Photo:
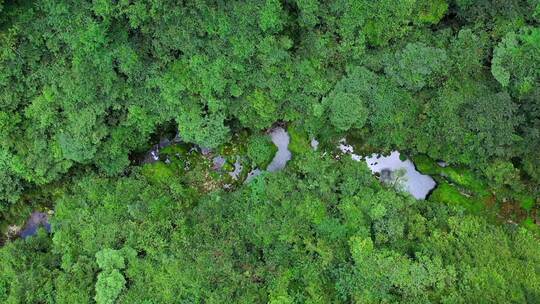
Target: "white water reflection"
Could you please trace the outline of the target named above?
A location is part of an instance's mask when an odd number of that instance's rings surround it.
[[[234,164],[234,169],[231,173],[230,171],[229,174],[234,180],[237,180],[242,172],[243,168],[243,165],[242,165],[239,157],[238,156]]]
[[[33,212],[29,218],[26,224],[24,230],[23,229],[20,233],[21,238],[26,238],[32,236],[36,234],[39,227],[43,226],[47,232],[51,232],[51,227],[49,223],[49,214],[42,212]]]
[[[149,152],[145,155],[143,162],[144,164],[149,163],[154,163],[160,160],[160,150],[170,145],[175,142],[176,138],[172,141],[166,138],[161,139],[159,143],[153,146]]]
[[[212,159],[213,163],[213,170],[217,170],[215,171],[221,170],[225,163],[226,163],[226,159],[220,155],[216,156]]]
[[[402,183],[407,192],[408,192],[417,199],[425,199],[431,190],[436,186],[436,182],[429,175],[424,175],[417,171],[413,163],[407,159],[404,161],[400,160],[400,154],[398,151],[394,151],[388,156],[382,156],[377,154],[373,154],[369,157],[366,157],[366,163],[373,173],[377,173],[381,174],[381,180],[386,181],[393,179],[398,183]],[[401,181],[398,181],[399,176],[390,173],[400,171],[404,172]]]
[[[315,151],[317,150],[319,145],[319,141],[317,139],[313,138],[313,140],[312,138],[310,144],[313,150]]]
[[[283,128],[279,127],[272,130],[270,134],[272,141],[278,149],[276,154],[271,162],[268,166],[266,170],[270,172],[278,171],[284,168],[287,162],[291,159],[292,155],[288,149],[289,141],[290,143],[290,138],[287,132]]]
[[[249,172],[244,183],[247,183],[254,179],[256,177],[260,175],[263,171],[259,170],[261,169],[256,168]]]
[[[378,173],[382,182],[388,184],[397,189],[409,192],[413,196],[418,199],[425,199],[429,193],[436,185],[435,181],[428,175],[424,175],[417,171],[413,163],[408,159],[403,161],[399,159],[400,153],[394,150],[389,156],[382,156],[378,154],[373,154],[367,157],[354,153],[354,147],[346,142],[346,138],[342,138],[339,142],[337,147],[344,155],[350,155],[353,160],[358,161],[365,159],[366,163],[373,173]],[[281,127],[276,127],[269,132],[272,142],[278,149],[273,159],[266,169],[266,171],[275,172],[284,168],[289,160],[291,160],[292,155],[288,148],[290,141],[290,137],[287,131]],[[145,163],[152,162],[159,160],[159,149],[163,148],[180,140],[178,135],[172,142],[166,139],[162,140],[159,144],[155,145],[151,151],[147,154]],[[238,180],[244,168],[240,157],[236,156],[234,166],[234,170],[228,173],[234,180]],[[227,161],[225,157],[218,155],[212,158],[213,166],[213,170],[221,170]],[[263,172],[260,168],[255,168],[248,173],[244,183],[248,182]],[[210,155],[212,151],[208,149],[194,146],[191,150],[198,151],[204,155]],[[311,147],[316,151],[320,143],[314,137],[311,141]],[[446,166],[446,163],[440,161],[439,166]]]
[[[338,149],[343,153],[352,153],[354,152],[354,148],[352,145],[348,145],[345,138],[342,138],[339,142]]]
[[[448,166],[448,164],[446,162],[442,161],[437,161],[437,163],[440,167],[444,167],[443,168]]]
[[[274,157],[269,165],[267,166],[266,171],[273,172],[279,171],[285,167],[287,162],[292,158],[292,154],[288,148],[290,137],[287,131],[280,127],[271,130],[270,135],[271,139],[273,143],[278,149]],[[244,182],[247,183],[251,181],[256,177],[263,173],[262,169],[255,168],[249,172]]]
[[[392,151],[389,156],[383,156],[379,154],[374,154],[365,157],[354,153],[354,146],[347,144],[346,139],[342,137],[337,147],[342,153],[350,155],[353,160],[358,161],[365,159],[367,165],[373,173],[378,173],[382,182],[399,190],[408,192],[417,199],[424,199],[437,184],[432,177],[428,175],[424,175],[417,171],[413,163],[408,159],[401,161],[399,151]]]

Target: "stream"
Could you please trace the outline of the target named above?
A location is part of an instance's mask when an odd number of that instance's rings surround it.
[[[417,199],[425,199],[428,195],[436,186],[435,180],[430,175],[424,175],[417,171],[413,162],[408,159],[402,161],[400,158],[400,153],[397,151],[392,151],[390,155],[384,156],[373,154],[369,157],[365,157],[365,160],[372,173],[379,173],[382,182],[393,185],[397,188],[408,192]]]
[[[373,174],[377,175],[382,183],[392,187],[399,191],[406,191],[419,200],[424,200],[436,186],[434,179],[428,175],[424,175],[417,171],[413,162],[409,159],[401,160],[399,151],[392,151],[390,155],[371,154],[366,156],[355,154],[352,146],[347,144],[345,139],[341,139],[337,147],[342,155],[348,155],[355,161],[364,161]],[[290,137],[287,131],[281,127],[272,128],[268,133],[273,143],[278,148],[275,156],[265,170],[254,168],[248,173],[243,183],[247,183],[265,171],[272,172],[281,171],[292,158],[292,153],[288,148]],[[51,231],[48,214],[36,211],[31,214],[24,227],[19,233],[20,237],[25,238],[35,235],[39,227],[43,226],[47,231]],[[182,142],[178,134],[173,140],[163,139],[146,153],[142,164],[149,164],[160,161],[160,150],[170,145]],[[240,157],[236,156],[233,170],[227,173],[236,181],[240,178],[243,168]],[[217,171],[222,169],[227,160],[221,154],[213,157],[213,164],[212,169]],[[192,149],[204,155],[208,155],[212,153],[211,149],[194,146]],[[319,143],[316,139],[311,139],[311,148],[317,151]],[[231,184],[225,184],[224,188],[229,189]],[[440,166],[447,165],[441,162]],[[164,160],[167,164],[169,159]]]
[[[284,168],[286,164],[292,157],[292,153],[289,151],[288,146],[290,141],[290,137],[286,130],[280,127],[273,129],[270,133],[271,139],[274,144],[278,149],[272,161],[268,166],[266,170],[270,172],[275,172],[280,170]]]
[[[347,144],[345,139],[341,139],[339,143],[338,148],[342,153],[350,155],[352,159],[358,162],[364,160],[372,173],[378,175],[381,182],[398,190],[407,192],[417,199],[421,200],[425,199],[429,194],[437,185],[435,181],[431,176],[422,174],[417,170],[413,162],[409,159],[401,160],[400,151],[392,151],[390,155],[385,156],[380,154],[375,153],[368,156],[363,156],[354,153],[354,147]]]
[[[400,160],[400,151],[392,151],[390,155],[385,156],[380,154],[364,155],[355,154],[353,146],[347,144],[345,137],[339,141],[337,148],[344,155],[349,155],[354,160],[359,162],[364,161],[373,174],[378,176],[381,182],[398,190],[407,192],[417,199],[425,199],[436,186],[435,180],[430,175],[424,175],[417,171],[413,162],[408,159]],[[273,143],[277,148],[277,152],[265,171],[259,168],[255,168],[250,171],[244,181],[244,183],[249,182],[264,171],[275,172],[283,169],[287,163],[292,158],[292,154],[288,148],[290,141],[290,137],[287,131],[281,127],[275,127],[268,132]],[[146,155],[143,163],[152,163],[160,160],[159,153],[160,149],[175,143],[181,142],[179,134],[173,140],[163,139],[150,150]],[[239,180],[244,169],[240,156],[236,156],[233,169],[227,173],[235,180]],[[217,171],[223,167],[227,160],[224,156],[218,155],[213,157],[213,164],[212,168]],[[199,147],[195,147],[194,149],[205,155],[212,153],[210,149]],[[311,148],[317,151],[319,143],[316,139],[311,139]],[[231,187],[228,184],[226,188]]]
[[[37,234],[39,228],[42,227],[49,233],[51,232],[51,226],[49,222],[49,214],[45,212],[34,211],[30,215],[23,226],[11,225],[7,233],[12,235],[12,237],[17,236],[25,239],[29,237],[33,236]]]

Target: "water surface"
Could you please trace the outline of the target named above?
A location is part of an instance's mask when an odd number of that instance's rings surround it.
[[[432,177],[428,175],[424,175],[417,171],[412,161],[408,159],[402,161],[400,158],[400,153],[397,151],[393,151],[390,155],[386,156],[375,154],[365,158],[366,163],[373,173],[379,173],[383,182],[396,178],[392,173],[401,170],[405,173],[400,182],[404,185],[406,191],[412,195],[417,199],[424,199],[436,185],[436,183]]]
[[[271,138],[273,143],[279,149],[271,162],[268,166],[266,170],[270,172],[275,172],[280,170],[284,168],[286,164],[292,157],[292,155],[288,148],[290,140],[289,133],[288,135],[287,131],[280,127],[273,129],[270,133]]]
[[[47,213],[41,212],[33,212],[26,223],[24,228],[20,233],[21,238],[26,238],[35,235],[37,232],[38,228],[42,226],[49,232],[51,231],[51,227],[48,221],[49,217]]]
[[[432,189],[436,186],[436,182],[429,175],[424,175],[417,171],[411,160],[400,160],[400,153],[394,150],[389,156],[383,156],[379,154],[373,154],[369,156],[365,156],[354,153],[354,147],[346,142],[346,138],[342,138],[338,143],[337,148],[344,155],[350,155],[352,159],[359,162],[364,160],[373,173],[378,175],[383,183],[389,184],[400,190],[407,191],[413,196],[418,199],[425,199]],[[290,141],[290,137],[287,131],[281,127],[277,127],[270,130],[269,135],[273,143],[277,148],[276,154],[265,170],[269,172],[275,172],[283,169],[287,163],[292,158],[292,154],[288,148]],[[178,135],[174,140],[163,139],[148,152],[144,163],[151,163],[159,160],[159,150],[169,145],[181,141]],[[244,168],[241,157],[236,155],[233,171],[227,173],[235,180],[238,180]],[[217,155],[212,158],[214,170],[221,170],[227,159],[220,155]],[[258,168],[254,168],[247,176],[244,182],[247,183],[264,171]],[[195,146],[191,149],[205,155],[210,155],[213,150]],[[310,144],[313,150],[317,150],[319,145],[317,139],[313,138]],[[441,166],[446,165],[441,162]]]

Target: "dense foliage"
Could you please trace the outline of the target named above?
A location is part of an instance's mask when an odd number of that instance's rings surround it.
[[[169,122],[176,124],[184,140],[208,147],[216,147],[228,141],[237,126],[254,130],[266,129],[277,121],[299,122],[313,137],[328,132],[364,129],[372,136],[365,136],[373,146],[395,147],[426,153],[433,157],[482,169],[495,159],[520,158],[519,167],[538,182],[537,163],[540,140],[537,134],[540,58],[539,4],[535,1],[388,1],[189,1],[182,5],[167,1],[8,1],[1,12],[1,84],[0,106],[2,184],[9,188],[1,199],[9,201],[16,199],[17,190],[33,184],[41,185],[58,179],[75,166],[94,165],[101,172],[111,175],[122,173],[130,163],[129,155],[146,147],[152,133]]]
[[[35,206],[54,208],[53,232],[16,240],[2,239],[0,253],[0,303],[215,303],[232,302],[313,303],[540,302],[540,249],[536,222],[540,222],[540,2],[536,0],[257,0],[242,1],[198,0],[177,1],[159,0],[0,0],[0,212],[2,229]],[[425,172],[438,175],[439,186],[428,201],[420,201],[380,184],[362,164],[333,159],[331,151],[343,136],[369,152],[399,150],[415,157],[443,160],[451,166],[443,169],[421,163]],[[190,144],[244,159],[246,168],[265,168],[276,151],[266,133],[275,125],[289,127],[293,160],[282,173],[265,173],[245,184],[215,176],[206,158],[188,153]],[[144,153],[164,137],[172,138],[177,132],[185,146],[168,146],[168,163],[143,164]],[[504,206],[497,220],[479,213],[478,204]],[[311,152],[308,142],[317,137],[320,149]],[[507,222],[526,223],[516,227]]]
[[[284,172],[261,175],[237,192],[219,191],[206,195],[190,192],[179,176],[155,184],[138,174],[118,179],[85,176],[57,203],[52,240],[43,234],[30,239],[9,244],[2,249],[0,286],[2,302],[99,303],[237,303],[351,302],[372,303],[402,301],[406,303],[421,302],[470,303],[482,298],[487,302],[538,302],[540,298],[540,247],[532,234],[523,228],[511,229],[490,224],[480,217],[468,215],[439,203],[420,201],[384,188],[373,178],[367,168],[349,160],[338,162],[311,153],[298,159]]]

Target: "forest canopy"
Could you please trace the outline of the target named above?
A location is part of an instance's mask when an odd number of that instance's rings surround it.
[[[540,0],[253,0],[247,1],[67,0],[0,0],[0,281],[1,303],[450,303],[540,303]],[[362,154],[399,152],[413,160],[419,172],[432,176],[438,185],[423,201],[386,184],[365,165],[335,151],[336,146],[346,141]],[[271,134],[277,128],[286,129],[291,159],[281,172],[265,172],[279,151]],[[26,218],[34,211],[49,211],[51,230],[39,229],[36,235],[21,239],[9,231],[24,228]]]

